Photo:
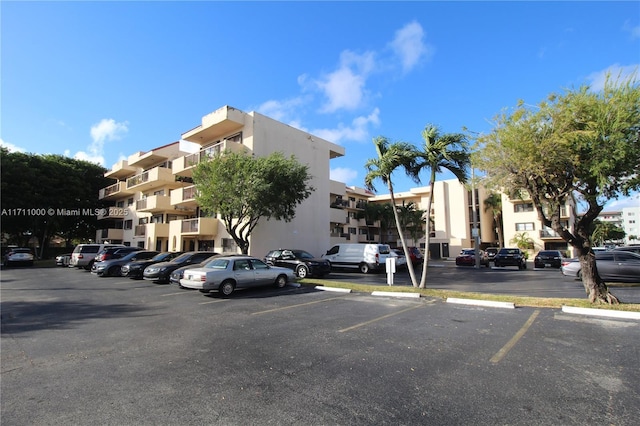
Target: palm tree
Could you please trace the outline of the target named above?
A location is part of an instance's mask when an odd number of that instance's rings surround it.
[[[425,211],[418,209],[416,204],[412,202],[405,203],[403,200],[402,206],[397,206],[401,227],[412,239],[415,245],[416,241],[423,236],[423,223]]]
[[[526,258],[528,258],[529,251],[534,247],[534,240],[528,236],[528,232],[519,232],[513,235],[515,236],[510,240],[510,243],[515,245],[524,252]]]
[[[425,289],[431,229],[430,217],[434,195],[436,174],[446,169],[452,173],[463,184],[467,182],[468,178],[467,170],[471,164],[466,135],[459,133],[441,134],[436,126],[428,124],[422,132],[424,143],[422,149],[418,154],[414,172],[417,177],[423,169],[430,169],[430,193],[427,208],[425,242],[425,252],[420,288]]]
[[[411,174],[415,167],[416,151],[414,146],[410,144],[402,142],[390,143],[387,138],[380,136],[372,139],[379,158],[370,159],[364,164],[367,171],[365,178],[365,187],[370,190],[375,192],[375,188],[373,183],[376,179],[380,179],[386,185],[390,194],[392,207],[396,205],[391,174],[400,167],[404,168],[408,176],[418,182],[417,175]],[[406,259],[410,259],[407,247],[400,224],[397,209],[392,208],[396,225]],[[407,261],[407,266],[413,286],[417,288],[417,282],[412,263]]]
[[[495,228],[497,232],[498,236],[498,243],[499,247],[503,247],[503,240],[502,217],[502,210],[501,195],[496,193],[491,193],[484,201],[484,210],[485,212],[489,210],[492,212]]]

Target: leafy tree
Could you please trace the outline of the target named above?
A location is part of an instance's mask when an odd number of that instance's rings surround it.
[[[197,165],[192,177],[197,190],[196,199],[202,209],[211,214],[217,214],[225,225],[226,229],[245,255],[249,251],[249,237],[261,218],[281,220],[288,222],[294,218],[296,206],[308,198],[315,189],[308,184],[311,179],[308,166],[300,164],[293,156],[287,158],[281,153],[277,152],[265,157],[255,157],[244,152],[225,152]]]
[[[41,257],[46,257],[44,252],[53,236],[63,236],[69,245],[72,239],[87,240],[94,239],[97,226],[97,218],[95,214],[85,214],[70,216],[58,214],[58,210],[84,210],[94,212],[99,208],[105,207],[105,203],[98,200],[97,195],[100,189],[109,185],[110,180],[104,177],[106,169],[96,164],[59,155],[42,155],[8,151],[4,147],[0,152],[2,207],[4,212],[25,212],[21,214],[2,214],[2,232],[8,235],[9,241],[24,246],[33,237],[37,238]]]
[[[407,232],[414,242],[414,243],[424,235],[423,227],[423,223],[426,211],[418,209],[414,202],[405,203],[404,200],[402,205],[397,207],[401,228]]]
[[[399,168],[404,168],[407,174],[417,180],[411,173],[414,166],[414,162],[416,154],[415,148],[413,145],[403,142],[390,143],[387,138],[380,136],[372,139],[379,158],[370,159],[364,164],[367,171],[365,178],[365,185],[367,189],[375,192],[374,181],[380,179],[387,187],[390,194],[392,206],[396,206],[392,180],[392,174]],[[400,222],[397,209],[395,207],[392,209],[397,229],[406,258],[410,259],[408,250]],[[412,262],[407,262],[407,267],[414,287],[417,287],[417,281],[413,267]]]
[[[428,124],[422,132],[424,144],[417,154],[417,161],[412,172],[418,177],[422,170],[429,170],[430,182],[430,193],[426,211],[430,213],[432,209],[436,176],[444,170],[448,170],[462,183],[466,183],[468,179],[467,171],[470,165],[470,156],[466,135],[459,133],[440,134],[438,127]],[[426,282],[428,258],[431,230],[430,214],[427,214],[425,219],[426,223],[426,234],[425,249],[427,254],[424,259],[420,288],[425,288]]]
[[[625,231],[619,227],[612,223],[603,221],[596,219],[593,224],[593,229],[591,238],[593,243],[599,246],[603,245],[607,242],[618,241],[622,240],[626,235]]]
[[[494,228],[496,229],[498,237],[498,244],[500,248],[504,246],[503,242],[504,238],[503,234],[502,211],[502,204],[501,195],[497,193],[491,193],[484,201],[484,212],[490,210],[492,214],[494,223]]]
[[[576,250],[580,260],[584,287],[592,303],[618,303],[618,299],[610,292],[598,273],[594,254],[591,248],[592,225],[608,200],[629,194],[640,187],[640,91],[636,77],[612,80],[608,75],[603,91],[597,92],[585,86],[559,94],[552,94],[535,109],[520,103],[511,114],[504,112],[496,118],[496,125],[490,134],[478,138],[480,148],[476,158],[478,167],[486,171],[488,181],[507,191],[525,190],[535,206],[541,223],[555,231]],[[583,214],[574,213],[578,218],[572,231],[560,221],[561,207],[570,202],[574,196],[587,208]]]

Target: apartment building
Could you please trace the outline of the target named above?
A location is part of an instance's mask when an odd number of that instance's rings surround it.
[[[114,184],[100,190],[99,198],[115,206],[99,218],[101,223],[95,241],[118,243],[161,251],[203,250],[230,253],[238,252],[235,243],[217,216],[204,213],[198,206],[192,176],[193,170],[198,163],[220,152],[243,150],[257,156],[266,156],[276,151],[295,156],[298,161],[308,166],[314,191],[296,210],[296,217],[290,222],[261,219],[251,236],[249,254],[262,258],[272,248],[289,247],[304,249],[318,256],[337,243],[362,243],[379,242],[400,246],[400,240],[394,223],[382,224],[379,218],[367,217],[367,204],[390,203],[390,194],[377,195],[367,190],[330,179],[330,160],[346,155],[343,147],[255,112],[244,112],[227,105],[203,117],[197,126],[183,133],[179,141],[144,152],[138,152],[115,164],[104,176],[114,179]],[[474,212],[480,247],[496,246],[498,240],[492,212],[484,208],[484,201],[490,194],[482,187],[476,188],[474,197],[468,187],[453,179],[436,182],[431,212],[432,224],[429,251],[431,258],[447,258],[456,256],[462,248],[475,247]],[[530,202],[509,199],[503,194],[503,219],[505,245],[518,232],[527,232],[534,241],[535,251],[545,248],[566,250],[566,243],[551,230],[542,227]],[[413,203],[417,209],[426,210],[431,187],[425,186],[394,194],[398,205]],[[425,237],[415,238],[405,235],[408,244],[425,249]],[[563,216],[569,224],[571,219],[564,211]]]
[[[244,150],[258,156],[266,156],[276,151],[295,156],[298,161],[308,166],[311,177],[310,185],[315,188],[310,197],[297,207],[295,219],[289,222],[262,219],[251,235],[250,254],[261,258],[271,249],[281,247],[299,247],[319,255],[329,248],[331,236],[326,227],[331,218],[327,201],[330,197],[329,160],[345,155],[344,148],[255,112],[247,113],[229,106],[225,106],[203,117],[197,126],[183,133],[180,141],[145,152],[139,152],[116,164],[104,175],[117,181],[101,191],[99,197],[123,209],[124,215],[101,217],[103,225],[97,232],[97,241],[121,242],[128,245],[166,251],[203,250],[221,252],[238,252],[237,247],[219,219],[200,210],[195,200],[195,187],[192,180],[192,172],[197,164],[219,152]],[[116,208],[114,213],[122,213]]]
[[[625,232],[625,244],[629,245],[634,244],[640,244],[640,204],[634,207],[626,207],[622,209],[622,222],[621,226]]]

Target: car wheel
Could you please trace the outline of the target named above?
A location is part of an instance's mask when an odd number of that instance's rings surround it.
[[[303,279],[304,278],[308,275],[308,269],[306,266],[300,265],[296,270],[296,274],[298,277]]]
[[[285,287],[287,283],[287,279],[285,275],[281,275],[276,278],[275,285],[278,288],[283,288]]]
[[[120,267],[118,266],[112,266],[108,271],[108,276],[120,276]]]
[[[234,291],[235,289],[235,285],[233,281],[227,280],[220,284],[219,291],[222,295],[226,296],[230,296]]]
[[[366,274],[370,271],[369,265],[367,263],[363,263],[359,265],[359,269],[361,273]]]
[[[581,281],[582,281],[582,273],[580,269],[577,273],[577,279]]]

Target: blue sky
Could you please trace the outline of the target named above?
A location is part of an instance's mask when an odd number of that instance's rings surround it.
[[[1,2],[1,145],[33,153],[57,153],[98,162],[108,168],[126,156],[179,140],[181,134],[200,124],[201,117],[227,104],[245,111],[257,111],[346,147],[346,157],[332,161],[332,178],[363,188],[365,160],[377,157],[371,140],[377,135],[421,145],[421,131],[429,122],[438,125],[442,133],[461,132],[463,127],[482,134],[492,130],[492,117],[521,100],[534,105],[551,93],[588,84],[597,89],[607,71],[628,75],[640,65],[640,5],[635,2],[236,2]],[[400,174],[394,177],[396,192],[418,186]],[[607,204],[609,211],[640,203],[637,198]]]

